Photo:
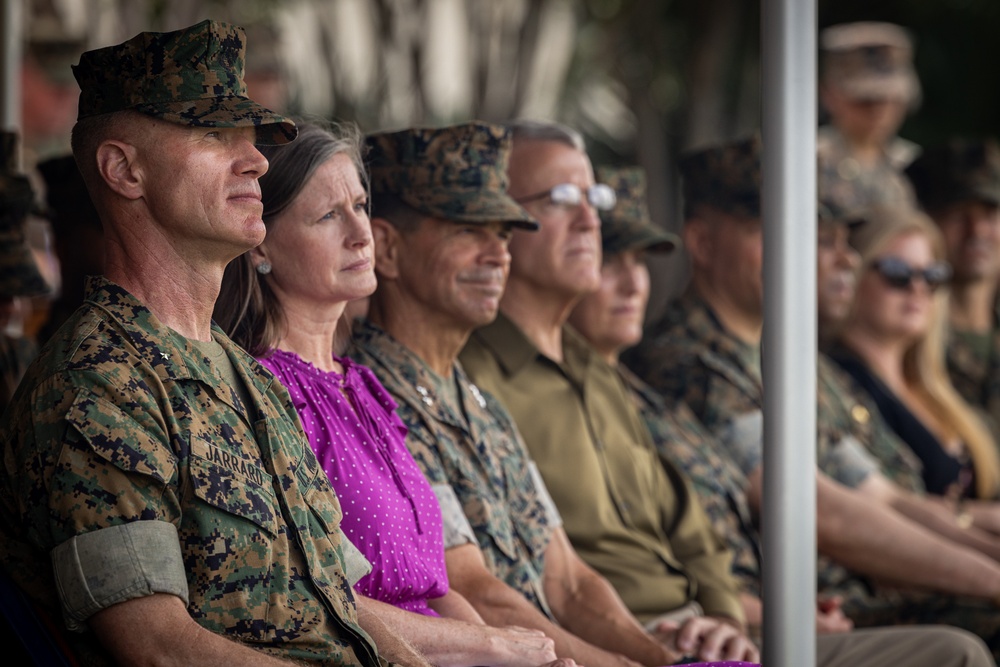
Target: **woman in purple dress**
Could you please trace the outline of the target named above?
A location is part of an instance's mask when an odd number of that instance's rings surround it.
[[[348,301],[369,296],[376,287],[367,200],[356,130],[333,133],[316,125],[301,124],[298,139],[280,150],[264,149],[270,167],[260,181],[267,236],[262,245],[238,258],[228,267],[216,309],[216,319],[232,338],[267,366],[287,388],[312,448],[338,494],[344,515],[339,528],[372,566],[355,584],[360,612],[372,611],[437,665],[507,665],[525,667],[554,660],[553,642],[537,630],[487,627],[466,600],[449,588],[445,568],[441,515],[435,494],[405,447],[405,428],[394,412],[396,405],[371,371],[338,354],[338,325]],[[427,618],[439,615],[457,620]]]

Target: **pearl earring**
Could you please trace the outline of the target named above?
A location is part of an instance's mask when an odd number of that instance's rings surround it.
[[[259,274],[264,275],[268,274],[272,271],[272,266],[267,262],[262,262],[256,266],[256,270]]]

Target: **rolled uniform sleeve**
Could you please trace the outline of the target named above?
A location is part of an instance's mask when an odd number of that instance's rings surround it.
[[[465,544],[478,544],[473,528],[465,515],[461,504],[452,487],[446,484],[434,484],[432,488],[438,500],[441,510],[444,535],[444,546],[445,550],[461,546]]]
[[[51,557],[58,593],[62,602],[65,622],[69,630],[82,631],[87,620],[97,612],[124,601],[157,593],[173,594],[188,604],[188,586],[176,526],[162,521],[137,521],[92,531],[69,539],[52,550]]]
[[[73,398],[62,419],[37,424],[34,437],[41,448],[51,448],[54,464],[48,475],[49,488],[46,542],[57,544],[50,552],[64,617],[69,629],[80,631],[90,615],[115,604],[155,593],[170,593],[188,601],[188,588],[177,531],[181,510],[172,486],[177,476],[177,458],[164,443],[154,424],[147,424],[155,406],[142,406],[142,397],[132,397],[129,412],[118,406],[130,404],[108,384],[100,388],[69,391]],[[52,392],[67,388],[57,380],[40,386],[34,406],[42,410]],[[56,432],[61,435],[62,445],[57,444]]]
[[[356,546],[352,543],[346,535],[338,528],[340,532],[340,539],[343,550],[345,569],[345,576],[352,588],[364,577],[372,571],[372,565]]]
[[[719,440],[729,453],[731,459],[744,475],[749,475],[762,464],[763,456],[763,416],[761,410],[753,410],[737,415],[718,429]]]
[[[825,450],[818,464],[820,469],[838,482],[850,488],[856,488],[872,474],[880,471],[880,465],[857,439],[852,436],[846,436]]]

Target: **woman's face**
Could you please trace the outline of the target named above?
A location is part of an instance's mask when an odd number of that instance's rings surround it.
[[[863,271],[859,280],[855,310],[855,325],[882,339],[915,341],[927,333],[930,327],[933,310],[933,288],[922,275],[923,271],[938,264],[929,239],[919,232],[909,232],[893,238]],[[909,281],[888,279],[877,267],[881,264],[893,264],[899,274],[903,264],[911,270]],[[920,274],[913,274],[912,270],[917,270]]]
[[[337,154],[318,168],[289,207],[268,226],[265,240],[256,254],[256,263],[265,260],[271,264],[270,284],[283,305],[324,306],[339,304],[370,295],[376,288],[373,252],[373,240],[367,212],[367,195],[352,160],[346,154]]]
[[[617,356],[618,352],[641,341],[644,316],[650,289],[650,278],[642,250],[627,250],[606,258],[601,270],[600,286],[598,291],[589,294],[580,301],[571,314],[570,322],[603,356]]]

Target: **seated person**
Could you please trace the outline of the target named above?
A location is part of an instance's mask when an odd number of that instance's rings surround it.
[[[376,287],[367,197],[356,130],[336,134],[316,125],[300,124],[298,140],[286,146],[261,148],[270,165],[260,182],[267,235],[263,243],[235,260],[228,266],[216,310],[216,321],[286,385],[314,452],[334,487],[343,508],[342,530],[371,564],[371,570],[353,586],[358,593],[416,614],[380,609],[380,616],[436,665],[535,665],[555,660],[552,641],[536,630],[473,627],[466,623],[424,622],[414,614],[450,616],[483,625],[481,617],[449,586],[445,568],[441,518],[436,496],[405,446],[405,427],[394,412],[396,404],[370,370],[338,354],[336,328],[348,300],[368,296]]]
[[[864,223],[852,232],[852,244],[860,252],[862,262],[855,303],[829,355],[868,393],[884,420],[921,460],[924,486],[929,494],[948,497],[957,504],[968,498],[995,499],[1000,489],[1000,465],[996,446],[987,428],[951,384],[944,365],[944,333],[948,294],[945,287],[952,273],[946,261],[940,232],[925,214],[902,208],[879,208],[863,214]]]
[[[36,353],[35,345],[28,337],[8,335],[5,331],[12,318],[16,316],[22,298],[45,294],[50,290],[39,270],[26,240],[27,217],[34,205],[34,192],[27,177],[17,172],[18,138],[17,133],[1,132],[0,137],[0,223],[0,330],[0,415],[6,409],[25,371]]]
[[[340,531],[340,502],[310,449],[283,386],[212,323],[211,316],[226,264],[264,239],[258,179],[269,166],[255,145],[290,142],[296,134],[294,123],[246,98],[242,76],[245,39],[242,28],[205,20],[191,28],[167,33],[142,33],[124,43],[84,53],[74,72],[82,90],[72,148],[105,229],[105,275],[90,281],[84,301],[30,367],[0,425],[4,465],[0,472],[0,560],[10,578],[67,643],[81,664],[283,665],[309,663],[378,667],[381,653],[401,663],[428,664],[387,630],[376,615],[357,609],[350,586],[361,576],[364,560]]]
[[[947,361],[949,375],[956,389],[970,404],[986,412],[995,438],[1000,436],[1000,313],[997,308],[998,287],[1000,283],[1000,147],[995,140],[975,141],[952,140],[946,144],[926,149],[907,169],[906,173],[913,185],[920,205],[940,228],[946,249],[947,259],[953,268],[948,311],[949,326]]]

